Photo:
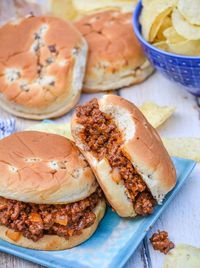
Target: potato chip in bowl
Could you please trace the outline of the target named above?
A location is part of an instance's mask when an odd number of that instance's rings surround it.
[[[142,27],[142,34],[145,39],[152,44],[161,49],[177,54],[192,56],[200,56],[200,51],[199,47],[200,43],[200,0],[153,0],[149,1],[142,1],[143,6],[140,18],[140,22]]]
[[[179,9],[179,3],[183,0],[142,0],[144,1],[139,1],[133,16],[133,26],[135,33],[143,48],[147,57],[154,67],[170,80],[182,85],[191,93],[200,97],[200,40],[199,35],[200,25],[194,24],[196,25],[191,24],[191,19],[192,10],[188,11],[187,18],[184,16],[185,12],[185,8]],[[195,0],[185,1],[189,5],[188,9],[193,7],[193,1],[195,6],[198,7]],[[198,22],[198,15],[194,22]]]

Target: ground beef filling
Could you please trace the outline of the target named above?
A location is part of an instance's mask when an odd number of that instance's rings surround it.
[[[167,254],[170,250],[174,248],[174,246],[175,246],[173,242],[169,240],[168,235],[169,234],[165,231],[158,231],[158,233],[154,233],[150,240],[154,249],[160,251],[162,253]]]
[[[82,232],[82,230],[92,225],[96,221],[96,216],[93,210],[97,205],[99,201],[102,196],[102,191],[99,189],[89,197],[83,200],[69,204],[57,205],[43,205],[28,203],[7,199],[0,197],[0,224],[9,228],[17,232],[20,232],[23,236],[36,242],[45,235],[57,235],[63,237],[67,239],[74,235],[80,235]]]
[[[123,142],[121,133],[118,130],[116,125],[110,116],[100,111],[97,99],[94,99],[82,106],[77,107],[76,111],[77,121],[83,126],[84,126],[80,134],[80,137],[85,146],[85,150],[89,150],[100,160],[104,157],[108,159],[109,163],[113,170],[113,172],[117,171],[116,172],[124,182],[127,192],[128,197],[132,200],[134,208],[137,214],[143,216],[151,214],[156,203],[145,183],[137,172],[133,166],[131,162],[124,153],[121,147]]]

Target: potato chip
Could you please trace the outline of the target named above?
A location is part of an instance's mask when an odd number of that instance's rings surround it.
[[[200,1],[198,0],[179,0],[178,3],[178,8],[180,12],[185,18],[189,23],[196,25],[200,25]]]
[[[162,50],[169,51],[169,47],[166,41],[162,41],[154,43],[154,46]]]
[[[73,4],[73,0],[50,0],[50,12],[55,16],[65,19],[72,20],[76,19],[77,15],[78,15],[76,10]]]
[[[162,24],[159,29],[156,37],[156,42],[158,42],[166,40],[166,39],[163,33],[164,31],[172,26],[171,16],[166,16],[163,20]]]
[[[144,104],[140,107],[140,109],[144,115],[153,127],[156,128],[160,126],[162,124],[174,113],[175,109],[174,107],[160,106],[154,103],[149,102]]]
[[[149,41],[152,42],[153,42],[157,35],[159,30],[163,24],[164,21],[167,16],[172,12],[172,8],[169,8],[164,11],[156,18],[151,27],[149,35]]]
[[[177,8],[175,8],[172,13],[172,23],[174,27],[178,34],[189,40],[196,40],[200,39],[200,26],[193,25],[186,21]]]
[[[26,129],[28,131],[39,131],[49,133],[61,135],[67,137],[69,139],[73,140],[71,133],[71,131],[70,124],[68,123],[61,124],[51,123],[42,123],[34,125],[33,125]]]
[[[200,54],[200,40],[185,40],[185,41],[177,43],[168,44],[169,51],[173,52],[173,53],[185,55],[192,56],[199,56]]]
[[[169,28],[164,31],[163,34],[169,43],[177,43],[182,42],[187,40],[182,36],[178,34],[173,26]]]
[[[79,12],[83,14],[87,14],[95,11],[109,9],[117,8],[123,11],[124,12],[133,12],[134,9],[137,3],[137,0],[109,0],[111,1],[104,0],[98,1],[100,0],[86,0],[88,1],[82,0],[73,0],[74,5],[75,7],[78,11]]]
[[[200,55],[200,40],[188,40],[179,35],[176,31],[173,26],[164,31],[164,33],[163,33],[166,38],[166,43],[167,41],[169,51],[170,51],[177,54],[181,54],[185,55],[196,56]]]
[[[140,20],[142,27],[142,31],[143,35],[147,41],[153,41],[157,34],[159,29],[160,28],[165,17],[169,15],[171,12],[176,3],[176,0],[161,0],[163,1],[157,0],[152,0],[150,1],[144,1],[143,4],[143,8]]]
[[[183,158],[190,159],[200,162],[200,138],[196,138],[188,137],[186,138],[162,138],[164,144],[167,150],[171,156],[174,156]]]
[[[200,266],[200,248],[198,248],[188,245],[187,245],[182,244],[178,245],[167,254],[164,261],[164,268],[199,268]]]

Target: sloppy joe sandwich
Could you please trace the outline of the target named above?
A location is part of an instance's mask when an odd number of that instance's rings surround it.
[[[75,23],[76,26],[83,35],[87,41],[89,46],[89,52],[83,89],[86,92],[93,92],[118,89],[127,86],[142,82],[145,79],[152,73],[153,69],[152,67],[146,58],[142,49],[133,31],[132,24],[132,13],[123,13],[119,11],[114,11],[103,11],[85,17]]]
[[[17,245],[30,248],[44,250],[59,250],[73,247],[88,239],[94,232],[103,216],[105,211],[105,202],[101,191],[87,162],[73,142],[62,136],[40,132],[28,131],[14,134],[0,141],[0,238]]]
[[[70,22],[54,17],[37,17],[31,16],[15,23],[8,23],[0,27],[0,106],[10,113],[24,118],[37,119],[51,118],[60,116],[67,112],[76,104],[79,99],[84,75],[87,53],[87,43],[80,33]]]
[[[164,197],[176,184],[176,174],[174,166],[158,134],[135,105],[124,99],[118,96],[112,95],[105,95],[101,100],[94,99],[84,105],[77,107],[76,112],[72,120],[72,133],[74,140],[85,156],[97,177],[99,183],[111,205],[118,214],[123,217],[133,217],[137,215],[145,216],[152,213],[156,204],[161,204]]]

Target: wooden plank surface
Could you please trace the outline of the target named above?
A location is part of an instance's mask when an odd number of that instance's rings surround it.
[[[140,246],[130,259],[125,266],[125,268],[163,268],[163,255],[154,251],[148,241],[151,234],[159,229],[168,231],[170,236],[175,243],[186,243],[200,247],[200,221],[199,223],[200,208],[199,204],[200,200],[200,180],[199,176],[200,172],[200,165],[198,165],[181,191],[163,215],[159,219],[148,236],[147,240],[142,242]],[[176,107],[176,113],[169,121],[159,128],[159,133],[163,136],[173,137],[190,136],[200,136],[200,110],[197,98],[187,93],[182,87],[172,83],[164,78],[160,74],[156,73],[142,84],[126,89],[120,90],[118,94],[134,102],[136,105],[140,105],[147,101],[152,101],[162,105],[172,105]],[[36,268],[40,266],[28,262],[0,252],[0,268]],[[17,119],[16,122],[16,130],[21,130],[37,122],[29,120]],[[94,97],[99,97],[104,94],[98,93],[100,94],[83,94],[80,101],[82,103]],[[58,122],[69,122],[72,112],[56,120]],[[11,116],[1,110],[0,111],[0,117],[7,118]]]

